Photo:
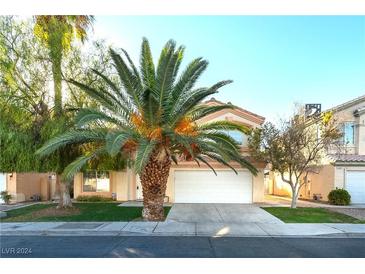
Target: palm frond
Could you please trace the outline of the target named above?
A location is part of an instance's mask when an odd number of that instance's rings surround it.
[[[224,159],[218,154],[216,153],[205,152],[204,154],[210,158],[228,167],[233,170],[237,175],[238,173],[235,168],[231,165]]]
[[[129,64],[132,69],[134,75],[135,75],[138,82],[141,87],[142,87],[142,81],[139,73],[136,67],[130,57],[126,50],[122,49],[121,49],[127,59]]]
[[[175,52],[176,43],[170,39],[166,44],[163,50],[162,50],[158,65],[156,79],[156,88],[153,90],[158,101],[159,107],[163,110],[163,114],[169,115],[165,112],[165,108],[169,106],[169,98],[170,98],[178,68],[181,62],[184,48],[180,46]]]
[[[98,102],[104,107],[108,109],[109,111],[118,113],[127,113],[130,111],[129,109],[124,102],[119,100],[113,95],[107,91],[103,89],[99,90],[86,85],[77,81],[71,79],[67,81],[78,87]],[[123,112],[120,111],[122,110]]]
[[[147,163],[152,153],[156,146],[157,142],[152,140],[143,139],[139,141],[138,147],[136,153],[134,168],[136,173],[139,175]]]
[[[217,143],[217,144],[221,144],[221,145],[226,147],[227,145],[227,149],[239,150],[240,149],[239,145],[232,137],[227,134],[223,132],[217,131],[213,132],[209,132],[205,133],[206,132],[200,133],[200,137],[202,138],[211,140]]]
[[[129,116],[126,112],[123,120],[118,119],[117,117],[113,117],[105,112],[103,112],[93,108],[83,108],[78,111],[75,118],[75,124],[77,127],[81,127],[86,125],[91,122],[98,121],[102,121],[117,125],[124,128],[128,126],[128,122]]]
[[[190,93],[183,98],[180,98],[178,104],[175,105],[175,110],[174,108],[171,113],[172,121],[170,122],[173,126],[175,124],[190,111],[197,105],[202,102],[202,100],[211,95],[215,93],[217,93],[219,88],[232,82],[231,80],[226,80],[228,81],[222,81],[216,84],[209,88],[204,88],[198,89]]]
[[[106,152],[102,149],[98,149],[93,152],[79,157],[74,161],[67,166],[64,170],[62,174],[63,179],[66,181],[68,181],[72,179],[74,175],[82,169],[92,158],[96,157],[100,154],[104,152]]]
[[[108,77],[102,73],[94,69],[92,69],[93,73],[94,73],[103,79],[107,85],[111,88],[118,97],[124,107],[131,110],[135,109],[136,107],[127,95]],[[113,97],[115,96],[111,94],[108,96],[112,96],[114,100],[117,98]]]
[[[205,160],[203,156],[197,155],[196,158],[207,165],[214,173],[217,177],[217,174],[215,170],[211,164],[210,166],[210,163],[206,160]]]
[[[198,120],[206,116],[217,112],[226,109],[232,109],[236,108],[232,105],[230,104],[223,104],[225,105],[208,106],[204,105],[200,105],[193,109],[191,111],[188,115],[194,121]]]
[[[126,142],[134,137],[132,132],[130,131],[117,131],[113,132],[109,132],[106,137],[106,149],[108,153],[112,156],[115,156],[119,151],[120,153],[121,148]]]
[[[118,73],[121,82],[126,91],[133,99],[134,104],[136,105],[138,109],[142,109],[141,102],[141,95],[143,91],[143,87],[142,87],[140,82],[139,81],[138,76],[134,75],[133,73],[124,61],[122,57],[112,49],[110,49],[111,58],[113,59],[114,63],[114,65]]]
[[[107,133],[106,129],[100,128],[99,129],[87,130],[71,130],[61,135],[55,137],[50,140],[44,144],[41,148],[36,151],[36,155],[43,157],[48,155],[52,153],[58,149],[65,146],[69,144],[80,144],[92,142],[97,142],[104,141]]]
[[[210,131],[215,130],[213,131],[219,130],[224,131],[235,130],[241,132],[245,134],[249,134],[250,130],[250,128],[242,124],[240,124],[236,122],[221,120],[223,121],[217,121],[204,124],[200,125],[198,128],[199,131]]]
[[[154,89],[156,80],[155,67],[154,65],[152,56],[151,51],[148,40],[145,38],[143,38],[142,46],[141,51],[140,63],[142,78],[145,87],[150,89]]]
[[[207,67],[209,63],[201,58],[197,58],[191,62],[183,72],[177,82],[174,86],[167,104],[165,107],[165,116],[171,115],[172,112],[176,107],[181,100],[185,93],[189,92],[193,87],[196,82]]]

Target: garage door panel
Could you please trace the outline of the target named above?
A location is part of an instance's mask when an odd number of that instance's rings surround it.
[[[346,189],[349,193],[351,196],[351,202],[356,204],[357,203],[365,203],[365,171],[347,171],[346,176]]]
[[[252,175],[248,172],[241,170],[237,176],[233,171],[218,171],[216,177],[212,171],[202,170],[198,170],[196,171],[175,171],[175,202],[180,203],[252,203]]]

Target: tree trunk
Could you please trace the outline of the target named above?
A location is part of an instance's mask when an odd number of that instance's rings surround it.
[[[52,64],[53,79],[54,85],[54,110],[56,117],[60,117],[62,113],[62,79],[61,60],[60,56],[53,57]]]
[[[60,200],[58,205],[57,208],[68,208],[72,207],[72,200],[71,200],[69,188],[70,188],[70,183],[61,181],[60,184]]]
[[[297,207],[297,203],[299,192],[299,191],[298,187],[294,186],[293,188],[292,186],[292,195],[291,208],[295,208]]]
[[[142,216],[144,220],[153,221],[160,221],[164,219],[164,212],[163,205],[169,173],[171,161],[167,155],[162,158],[164,159],[158,159],[158,153],[154,152],[151,156],[149,161],[145,167],[140,175],[141,182],[143,191],[143,203],[144,207],[142,212]]]

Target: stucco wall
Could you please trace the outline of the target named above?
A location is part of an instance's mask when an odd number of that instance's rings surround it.
[[[11,202],[18,202],[29,201],[33,195],[40,195],[42,200],[49,200],[49,185],[48,181],[49,175],[48,173],[9,173],[7,176],[7,190],[12,196]]]
[[[15,173],[9,173],[7,174],[7,178],[6,180],[7,186],[6,188],[10,195],[11,194],[16,194],[16,178],[17,174]]]
[[[318,174],[314,173],[309,173],[307,179],[308,177],[308,183],[302,187],[300,193],[302,198],[312,199],[314,194],[320,195],[323,201],[328,201],[327,196],[330,191],[334,189],[335,166],[331,165],[326,165],[321,167]]]
[[[47,200],[48,196],[47,192],[48,188],[47,186],[43,186],[43,188],[44,192],[42,194],[42,190],[41,186],[43,183],[43,185],[47,183],[49,174],[47,173],[17,173],[17,193],[23,193],[25,196],[25,200],[30,200],[31,196],[35,195],[33,194],[41,195],[42,200]]]
[[[335,168],[331,165],[324,165],[320,170],[318,174],[314,173],[309,173],[307,179],[308,179],[308,183],[302,186],[299,193],[300,198],[312,199],[314,194],[319,194],[322,196],[322,200],[327,201],[327,195],[334,187]],[[269,179],[273,186],[273,195],[285,196],[292,197],[292,191],[290,185],[287,183],[282,181],[280,174],[271,172]],[[303,183],[304,178],[301,178]]]
[[[264,180],[264,172],[263,170],[259,170],[258,174],[255,176],[253,176],[253,202],[255,203],[260,202],[264,202],[265,187]]]
[[[270,183],[272,186],[272,194],[275,195],[282,196],[286,196],[291,197],[292,195],[292,193],[290,185],[282,180],[280,174],[275,172],[270,172],[269,178],[268,179]]]

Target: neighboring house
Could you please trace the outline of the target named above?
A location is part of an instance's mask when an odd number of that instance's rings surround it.
[[[58,189],[55,175],[51,173],[7,173],[4,180],[6,185],[6,189],[11,196],[11,203],[23,202],[25,201],[40,200],[44,201],[58,198]]]
[[[337,188],[344,188],[350,193],[352,204],[365,203],[365,95],[335,107],[328,110],[333,112],[334,117],[343,133],[340,149],[335,149],[327,152],[319,169],[319,173],[310,173],[307,178],[309,182],[301,188],[300,197],[308,199],[317,199],[327,201],[327,196],[330,191]],[[288,184],[281,181],[280,177],[271,173],[272,192],[270,194],[291,196],[291,192]]]
[[[234,165],[238,171],[238,176],[230,169],[218,163],[211,163],[217,171],[218,177],[207,167],[203,164],[199,167],[195,161],[185,161],[171,167],[166,192],[166,200],[170,202],[181,203],[243,203],[262,202],[264,198],[264,175],[263,170],[266,164],[260,163],[255,164],[259,170],[258,176],[254,176],[246,169],[242,169],[238,165]],[[114,171],[97,171],[93,170],[76,174],[74,181],[74,196],[75,198],[81,195],[98,195],[108,197],[114,197],[121,201],[143,199],[142,188],[138,176],[130,169],[128,169],[120,172]],[[203,118],[199,123],[204,123],[222,120],[234,121],[245,125],[251,128],[260,127],[264,121],[264,117],[258,115],[238,107],[234,109],[228,109],[220,111]],[[247,136],[237,131],[232,131],[228,133],[241,144],[241,151],[243,155],[249,157],[247,145]],[[218,105],[223,104],[213,98],[204,103],[210,105]]]

